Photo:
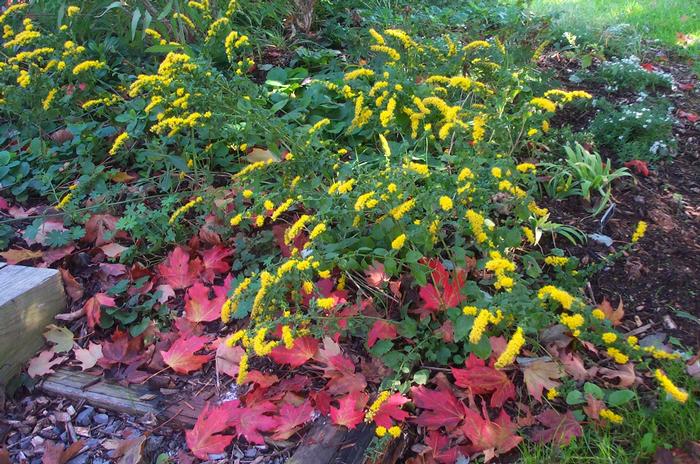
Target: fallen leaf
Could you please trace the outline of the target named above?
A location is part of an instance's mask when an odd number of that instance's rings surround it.
[[[442,426],[446,427],[448,430],[457,427],[464,418],[466,413],[466,406],[460,401],[456,397],[450,390],[444,389],[432,390],[422,386],[416,386],[411,388],[411,396],[415,405],[423,410],[415,420],[418,425],[424,426],[430,429],[436,429]]]
[[[600,368],[598,372],[603,378],[611,381],[616,380],[618,381],[612,383],[614,387],[622,389],[630,387],[635,384],[637,380],[632,362],[627,364],[618,366],[614,369],[604,368]]]
[[[27,249],[19,248],[15,248],[4,252],[0,252],[0,256],[2,256],[9,265],[14,265],[22,262],[42,258],[44,253],[40,250],[34,251]]]
[[[584,434],[582,427],[572,414],[572,412],[567,410],[563,415],[553,409],[549,409],[535,417],[539,422],[547,428],[532,433],[532,437],[533,441],[543,443],[552,443],[560,446],[566,445],[575,437],[580,437]]]
[[[209,322],[217,320],[221,317],[221,308],[226,300],[226,293],[222,293],[209,300],[210,288],[197,281],[187,290],[185,298],[185,315],[186,319],[192,322]]]
[[[63,268],[59,268],[62,278],[64,286],[66,292],[73,301],[79,301],[83,296],[84,290],[81,284],[77,282],[77,281],[68,270]]]
[[[262,161],[265,162],[279,162],[280,160],[278,156],[277,156],[269,150],[262,148],[258,147],[254,147],[249,149],[247,153],[246,158],[249,162],[254,163]]]
[[[141,464],[143,462],[143,448],[148,438],[147,434],[131,439],[122,440],[113,452],[112,456],[116,458],[120,458],[117,464]]]
[[[101,345],[90,342],[87,349],[79,348],[74,349],[74,354],[75,358],[80,364],[81,370],[84,371],[93,367],[97,364],[97,361],[103,357],[102,352],[102,347]]]
[[[473,394],[481,395],[484,394],[491,394],[490,407],[499,408],[509,399],[515,399],[515,386],[504,372],[481,364],[483,365],[469,366],[465,369],[452,368],[452,372],[455,378],[455,384],[460,387],[470,389]],[[472,353],[469,358],[475,357]]]
[[[542,393],[544,389],[556,388],[561,383],[554,379],[560,379],[564,374],[560,368],[556,363],[548,361],[539,360],[527,365],[523,369],[524,380],[530,395],[539,402],[541,402]]]
[[[620,299],[617,309],[613,309],[609,301],[605,297],[598,307],[605,314],[606,318],[611,321],[613,326],[616,326],[620,324],[624,316],[624,312],[622,299]]]
[[[92,243],[97,247],[101,247],[108,244],[118,237],[125,238],[126,234],[123,232],[119,233],[116,226],[119,218],[108,214],[96,214],[91,216],[85,225],[85,235],[82,240]]]
[[[89,328],[93,329],[97,325],[99,324],[101,317],[101,306],[114,307],[116,306],[115,300],[104,293],[97,293],[86,301],[83,307],[85,311]]]
[[[677,114],[678,118],[683,118],[693,123],[697,122],[700,118],[697,114],[689,112],[687,112],[679,110]]]
[[[272,437],[273,440],[286,440],[299,430],[302,426],[311,420],[313,416],[314,409],[309,401],[306,401],[297,407],[291,404],[285,404],[280,408],[278,422],[275,428]]]
[[[29,362],[29,365],[27,371],[28,375],[33,378],[56,372],[51,368],[54,366],[60,364],[66,360],[67,358],[63,356],[59,356],[54,359],[55,353],[53,350],[47,350],[41,352]]]
[[[333,424],[348,427],[346,428],[353,429],[364,420],[365,413],[364,409],[368,399],[366,394],[355,391],[338,400],[338,408],[331,406],[330,411],[330,416]]]
[[[225,435],[219,434],[229,427],[228,423],[232,413],[238,404],[237,400],[222,403],[221,405],[213,406],[207,403],[199,415],[193,429],[186,431],[186,441],[187,445],[195,456],[203,460],[208,460],[208,453],[215,454],[220,454],[230,444],[234,437],[233,435]]]
[[[275,405],[268,401],[257,404],[251,407],[240,407],[231,412],[229,424],[235,427],[238,437],[243,436],[248,442],[256,444],[264,444],[264,439],[260,432],[269,432],[275,429],[277,425],[277,419],[269,415],[277,409]]]
[[[65,464],[77,455],[78,455],[85,445],[82,440],[78,440],[65,449],[62,444],[57,444],[49,440],[44,442],[44,454],[42,458],[42,464]]]
[[[47,328],[43,335],[46,340],[55,344],[54,345],[53,350],[57,353],[63,353],[69,351],[73,348],[74,336],[70,330],[64,327],[59,327],[51,323]]]
[[[287,364],[294,368],[300,367],[310,359],[314,357],[318,351],[319,341],[310,336],[306,336],[295,339],[292,349],[288,349],[282,345],[275,347],[269,357],[279,364]]]
[[[370,349],[375,344],[377,340],[391,340],[397,337],[397,332],[396,325],[392,323],[385,320],[376,320],[368,334],[367,344]]]
[[[376,411],[374,417],[374,422],[379,426],[383,426],[387,428],[391,427],[393,424],[392,419],[398,423],[404,422],[408,416],[407,412],[401,409],[402,405],[411,401],[400,393],[394,393],[385,400]]]
[[[211,355],[195,355],[194,353],[202,349],[208,343],[209,339],[203,336],[194,336],[185,339],[179,338],[173,343],[169,350],[160,352],[166,365],[172,368],[176,373],[185,374],[201,368],[202,365],[211,359]]]
[[[116,243],[110,243],[102,246],[100,248],[107,257],[112,258],[116,258],[121,255],[124,251],[129,248],[123,246]]]
[[[217,275],[224,274],[230,270],[231,266],[225,259],[233,254],[233,250],[219,245],[202,252],[201,253],[203,269],[201,275],[201,277],[205,282],[212,283]]]
[[[240,360],[245,353],[244,349],[238,345],[230,347],[223,340],[218,344],[215,359],[216,372],[220,374],[225,374],[233,378],[236,378],[238,373]]]
[[[522,441],[522,437],[518,436],[515,432],[517,431],[517,425],[512,423],[510,416],[502,409],[496,421],[492,422],[484,410],[484,418],[477,412],[470,409],[465,409],[465,422],[461,429],[464,434],[472,443],[472,445],[476,450],[484,453],[485,462],[489,461],[495,457],[508,452],[515,447]]]
[[[381,288],[385,282],[389,282],[389,276],[385,273],[383,264],[377,261],[374,261],[373,264],[364,271],[366,278],[368,284],[373,287],[377,288]]]
[[[190,255],[183,247],[176,247],[167,257],[165,261],[157,266],[161,276],[165,281],[169,285],[174,289],[183,289],[192,285],[197,279],[202,266],[201,262],[198,258],[194,260],[190,260]]]

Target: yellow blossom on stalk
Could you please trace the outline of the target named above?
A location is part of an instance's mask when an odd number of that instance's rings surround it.
[[[556,388],[549,388],[546,395],[548,400],[552,401],[553,400],[559,396],[559,393]]]
[[[87,60],[78,64],[73,68],[72,72],[75,76],[89,70],[93,69],[97,70],[98,69],[102,69],[106,67],[105,63],[95,60]]]
[[[51,106],[52,103],[58,90],[59,89],[53,88],[55,89],[51,89],[42,103],[42,106],[45,111],[48,111]]]
[[[238,330],[238,331],[232,334],[226,341],[226,346],[231,347],[235,346],[238,342],[238,341],[243,340],[246,338],[246,332],[243,330]]]
[[[169,219],[168,223],[173,224],[177,219],[179,217],[184,214],[193,207],[204,200],[200,195],[193,200],[190,201],[184,205],[175,210]]]
[[[118,136],[117,136],[112,146],[108,152],[110,156],[114,156],[121,148],[130,137],[128,133],[127,132],[123,132]]]
[[[49,47],[42,47],[31,51],[25,51],[19,53],[13,57],[9,58],[8,63],[13,64],[26,62],[30,62],[36,59],[41,60],[43,59],[42,55],[52,54],[55,50]]]
[[[41,34],[37,31],[29,30],[25,30],[15,35],[14,39],[6,42],[5,41],[4,48],[9,49],[18,46],[27,46],[41,37]]]
[[[565,266],[569,261],[569,258],[565,257],[555,256],[547,256],[545,259],[545,263],[552,266],[559,267]]]
[[[636,347],[638,343],[638,339],[636,336],[630,335],[631,336],[627,337],[627,343],[632,347]]]
[[[381,391],[375,400],[370,406],[367,412],[366,412],[364,420],[368,423],[373,421],[376,414],[383,403],[387,401],[391,394],[389,391]]]
[[[478,244],[486,241],[487,237],[486,233],[484,231],[484,226],[485,220],[483,216],[476,212],[470,209],[466,212],[466,216],[469,222],[476,240]]]
[[[271,219],[272,221],[276,221],[279,217],[282,214],[288,210],[291,205],[292,205],[294,200],[291,197],[277,207],[273,213],[272,212]]]
[[[354,207],[355,211],[362,211],[366,207],[369,200],[375,195],[375,194],[374,190],[370,192],[366,193],[359,196],[356,201]]]
[[[226,323],[230,320],[230,315],[237,311],[238,305],[238,299],[243,292],[249,287],[252,281],[251,278],[245,278],[238,286],[234,291],[230,298],[222,305],[221,312],[221,317],[223,322]],[[229,346],[233,346],[237,342],[236,338]],[[240,331],[240,338],[244,335],[244,331]]]
[[[469,342],[473,344],[478,344],[480,341],[486,328],[488,325],[492,315],[488,310],[482,309],[474,320],[472,328],[469,335]]]
[[[255,220],[255,225],[258,227],[262,227],[264,224],[265,220],[265,216],[261,215],[257,215],[256,219]]]
[[[289,326],[286,325],[282,327],[282,339],[286,349],[291,349],[294,347],[294,339],[292,333],[292,332]]]
[[[541,208],[533,201],[528,204],[528,210],[534,214],[541,217],[549,213],[548,209],[546,208]]]
[[[604,419],[605,419],[610,422],[616,424],[622,424],[624,420],[622,416],[615,413],[609,409],[604,409],[600,410],[599,415],[599,416]]]
[[[491,175],[496,178],[501,178],[502,176],[502,172],[501,168],[497,167],[493,167],[492,169],[491,167]]]
[[[532,230],[528,227],[522,226],[522,230],[529,244],[534,245],[536,242],[536,238]]]
[[[411,199],[402,203],[391,210],[387,213],[396,220],[399,220],[408,212],[415,206],[415,199]]]
[[[392,61],[396,61],[400,60],[401,56],[396,50],[388,46],[382,45],[371,45],[370,48],[373,51],[386,54]]]
[[[27,3],[17,3],[19,4],[14,4],[9,6],[0,17],[0,24],[4,23],[8,16],[9,16],[16,12],[20,11],[29,6],[29,4]]]
[[[385,45],[385,38],[374,29],[370,28],[368,32],[369,32],[373,39],[380,45]]]
[[[149,36],[155,40],[161,40],[162,38],[161,34],[155,30],[150,28],[148,28],[144,30],[144,33]]]
[[[486,119],[483,115],[479,115],[473,118],[472,125],[473,125],[472,136],[473,142],[476,143],[480,142],[485,136]]]
[[[616,348],[612,347],[607,349],[607,354],[618,364],[626,364],[629,360],[628,356],[623,353],[619,350]]]
[[[523,335],[523,329],[519,326],[515,333],[508,343],[505,350],[503,352],[498,358],[494,366],[495,368],[500,369],[512,364],[525,342],[525,339]]]
[[[66,10],[66,14],[69,18],[74,16],[80,13],[80,7],[71,5],[72,6],[68,6]]]
[[[468,179],[473,179],[474,175],[472,171],[467,167],[464,167],[460,172],[458,176],[458,182],[462,182]]]
[[[534,164],[530,163],[521,163],[516,166],[517,170],[522,173],[526,173],[530,171],[534,172],[536,171],[536,167]]]
[[[252,198],[252,197],[254,193],[252,190],[248,189],[245,189],[242,194],[244,198],[248,199]]]
[[[308,215],[303,215],[293,224],[288,228],[285,232],[284,238],[285,244],[290,245],[297,236],[308,222],[313,218]]]
[[[538,292],[538,297],[540,300],[544,300],[548,298],[558,302],[564,309],[570,309],[574,301],[574,297],[564,290],[559,289],[551,285],[546,286],[541,288]]]
[[[253,345],[253,349],[256,355],[261,356],[267,356],[279,343],[276,341],[265,342],[265,338],[268,328],[262,328],[258,330],[258,331],[252,341]]]
[[[560,316],[560,322],[565,326],[571,330],[573,336],[577,337],[581,334],[579,329],[585,322],[584,317],[580,314],[569,315],[563,312]]]
[[[195,25],[189,17],[184,14],[177,12],[172,15],[173,19],[182,21],[185,25],[191,29],[196,29]]]
[[[401,234],[395,238],[391,243],[392,249],[396,250],[400,250],[403,247],[407,237],[406,236],[405,234]]]
[[[368,94],[370,97],[374,97],[379,91],[387,87],[388,87],[388,82],[384,81],[377,81],[372,87],[369,92]]]
[[[322,271],[317,271],[318,276],[322,278],[322,279],[326,279],[330,278],[331,274],[330,270],[324,270]]]
[[[564,101],[568,102],[573,100],[576,99],[592,99],[592,95],[589,93],[585,91],[579,90],[575,90],[570,92],[566,92],[566,94],[564,98]]]
[[[387,139],[381,134],[379,134],[380,141],[385,158],[389,159],[391,156],[391,152]]]
[[[463,51],[469,51],[480,48],[489,48],[491,45],[487,42],[483,40],[477,40],[471,42],[465,46],[463,47]]]
[[[660,369],[656,369],[655,373],[655,377],[660,384],[668,394],[676,400],[682,403],[686,402],[688,398],[688,393],[678,388]]]
[[[533,98],[529,101],[531,105],[538,107],[548,112],[556,112],[556,103],[546,98],[538,97]]]
[[[275,283],[275,279],[273,275],[267,271],[262,271],[260,274],[260,287],[255,297],[252,305],[251,314],[251,319],[255,319],[262,308],[262,303],[270,287]]]
[[[438,138],[441,140],[445,140],[449,135],[451,130],[454,128],[455,124],[453,123],[445,123],[440,129],[438,133]]]
[[[464,315],[472,316],[476,316],[479,310],[477,307],[473,306],[465,306],[462,311]]]
[[[319,223],[314,227],[309,235],[309,240],[313,240],[326,231],[326,225],[323,223]]]
[[[550,129],[550,125],[549,121],[545,120],[542,123],[541,128],[542,126],[542,132],[544,133],[548,133]]]
[[[270,211],[274,209],[275,207],[274,203],[268,199],[264,201],[263,206],[266,209],[264,210]]]
[[[348,82],[359,78],[366,77],[370,77],[374,76],[374,71],[370,70],[372,69],[359,68],[355,70],[347,73],[346,73],[344,77],[344,81]]]
[[[413,162],[409,162],[402,165],[405,170],[411,171],[425,177],[429,177],[430,173],[429,167],[425,164]]]
[[[333,308],[335,304],[335,300],[331,297],[327,297],[329,298],[318,298],[316,301],[317,306],[322,309],[327,310],[329,310]]]
[[[56,207],[57,210],[61,210],[70,202],[73,197],[73,193],[71,192],[69,193],[63,197]]]
[[[532,128],[528,130],[527,135],[531,137],[532,136],[536,135],[539,132],[538,129]]]
[[[364,107],[364,96],[361,92],[355,100],[355,108],[354,117],[351,126],[352,127],[362,128],[368,122],[372,115],[372,111],[368,108]]]
[[[381,426],[379,426],[375,428],[375,433],[377,437],[382,438],[386,435],[387,431],[386,427]]]
[[[322,119],[316,123],[310,128],[308,132],[309,134],[313,134],[319,130],[327,125],[329,125],[331,121],[327,118],[323,118],[325,119]]]
[[[602,335],[602,339],[606,344],[610,344],[614,343],[617,339],[618,338],[616,334],[611,332],[607,332]]]
[[[445,211],[450,211],[453,207],[453,202],[451,198],[447,196],[441,196],[439,200],[439,204],[441,208]]]
[[[250,164],[231,177],[235,178],[240,178],[248,174],[253,171],[261,168],[271,163],[272,163],[272,159],[267,161],[260,161]]]
[[[644,221],[639,221],[636,228],[631,240],[633,244],[634,243],[638,242],[641,238],[643,238],[646,232],[647,228],[648,227],[646,222]]]
[[[591,314],[594,318],[600,320],[604,320],[606,316],[605,315],[605,314],[601,309],[597,308],[593,310]]]
[[[394,112],[396,107],[396,101],[394,98],[390,98],[388,102],[385,110],[380,113],[380,122],[383,127],[387,127],[389,123],[393,120],[394,116]]]
[[[389,36],[398,39],[403,45],[407,49],[417,46],[416,42],[405,32],[399,29],[385,29],[384,33]]]
[[[239,385],[243,385],[247,377],[248,369],[248,363],[249,359],[247,354],[243,354],[239,363],[239,368],[236,382],[238,386]]]
[[[14,35],[14,31],[11,26],[7,25],[4,25],[3,28],[3,34],[2,38],[5,39],[7,39],[13,36]]]
[[[394,438],[398,438],[401,434],[401,429],[399,426],[395,425],[388,429],[388,434]]]
[[[23,70],[21,70],[18,77],[17,78],[17,82],[21,87],[26,88],[31,83],[31,79],[30,75],[27,71]]]

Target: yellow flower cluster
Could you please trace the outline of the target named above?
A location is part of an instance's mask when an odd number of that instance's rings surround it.
[[[549,388],[546,395],[548,400],[552,401],[559,396],[559,393],[557,389],[555,388]]]
[[[607,354],[618,364],[625,364],[629,361],[629,357],[623,353],[618,349],[613,347],[611,347],[607,349]]]
[[[546,98],[540,97],[536,97],[530,100],[530,104],[536,107],[538,107],[548,112],[556,112],[556,103]]]
[[[570,315],[563,312],[560,316],[560,322],[565,326],[571,330],[573,336],[578,337],[581,333],[579,328],[585,323],[584,317],[580,314],[576,314]]]
[[[249,358],[247,354],[243,354],[239,363],[239,368],[236,381],[237,385],[243,385],[247,377],[248,370],[248,366]]]
[[[78,75],[89,70],[95,69],[96,70],[105,68],[106,64],[97,60],[87,60],[78,64],[73,68],[72,72],[74,75]]]
[[[538,298],[541,300],[550,299],[558,302],[563,308],[569,310],[572,306],[574,301],[574,297],[564,290],[559,289],[551,285],[546,286],[541,288],[538,292]]]
[[[481,243],[487,240],[487,236],[484,231],[485,220],[483,216],[476,212],[470,209],[466,213],[466,218],[468,219],[477,243]]]
[[[401,428],[395,425],[388,429],[382,426],[378,426],[375,430],[376,437],[382,438],[388,434],[393,438],[398,438],[401,434]]]
[[[202,202],[203,198],[199,196],[194,199],[188,202],[182,206],[175,210],[169,219],[168,223],[173,224],[178,218],[196,205]]]
[[[446,211],[450,211],[453,207],[453,202],[451,198],[447,196],[441,196],[439,199],[439,204],[442,210],[448,212]]]
[[[607,332],[602,334],[602,338],[603,342],[607,344],[611,344],[615,342],[618,338],[616,334],[612,332]]]
[[[677,401],[684,403],[688,400],[688,393],[682,390],[675,385],[673,383],[660,369],[656,369],[655,373],[655,377],[664,390],[673,398]]]
[[[265,338],[267,333],[268,328],[262,328],[257,331],[255,336],[252,341],[253,349],[257,356],[267,356],[275,347],[279,345],[278,341],[265,342]]]
[[[118,136],[116,137],[114,142],[108,153],[110,156],[114,156],[123,146],[130,137],[127,132],[123,132]]]
[[[488,270],[494,273],[497,279],[494,285],[495,289],[504,289],[509,290],[514,286],[514,282],[513,278],[506,275],[506,272],[513,272],[517,269],[515,263],[504,258],[502,256],[498,251],[490,251],[490,260],[486,262],[485,267]]]
[[[350,179],[343,182],[336,182],[331,185],[328,190],[328,194],[344,194],[352,191],[355,183],[355,179]]]
[[[403,165],[404,170],[410,171],[420,175],[424,177],[429,177],[430,173],[429,167],[425,164],[413,162],[408,162]]]
[[[481,339],[485,330],[487,327],[493,316],[489,310],[482,309],[474,320],[472,328],[469,335],[469,342],[473,344],[477,344]]]
[[[265,161],[259,161],[251,164],[242,169],[232,176],[234,178],[241,178],[245,176],[251,172],[266,166],[272,163],[272,160]]]
[[[391,210],[387,213],[396,220],[399,220],[414,207],[416,202],[415,199],[410,199],[400,204]]]
[[[239,284],[232,294],[230,298],[228,298],[222,306],[221,311],[221,318],[224,323],[228,323],[230,320],[231,314],[236,312],[238,307],[238,299],[243,292],[249,287],[252,281],[251,278],[247,277]],[[236,343],[237,340],[234,340],[231,346]]]
[[[329,298],[318,298],[316,301],[317,306],[322,309],[327,310],[329,310],[333,308],[335,303],[334,299],[331,297],[327,297]]]
[[[305,215],[300,216],[298,220],[288,228],[285,232],[284,238],[285,244],[290,245],[292,242],[305,226],[312,218],[311,216],[303,214]]]
[[[646,232],[648,226],[646,222],[644,221],[639,221],[635,230],[631,239],[632,243],[636,243],[642,238],[643,238]]]
[[[406,234],[401,234],[395,238],[391,243],[392,249],[396,250],[400,250],[403,247],[407,237]]]
[[[369,47],[373,51],[386,54],[392,61],[397,61],[401,59],[401,55],[395,49],[388,46],[382,45],[373,45]]]
[[[260,274],[260,287],[254,299],[251,311],[251,319],[255,320],[259,314],[262,309],[262,304],[265,297],[270,287],[274,284],[275,280],[274,276],[267,271],[262,271]]]
[[[327,227],[324,223],[319,223],[314,227],[309,235],[309,240],[313,240],[326,231]]]
[[[324,127],[330,124],[331,120],[327,118],[323,118],[316,123],[310,128],[308,132],[310,135],[313,134]]]
[[[379,409],[382,405],[392,394],[388,391],[381,391],[375,400],[370,406],[366,412],[364,420],[368,423],[373,421],[375,416]]]
[[[622,424],[624,420],[622,416],[615,413],[609,409],[603,409],[599,411],[599,416],[604,419],[612,423],[617,424]]]
[[[359,68],[355,70],[350,72],[349,72],[344,75],[344,80],[347,82],[364,77],[370,77],[374,76],[374,71],[364,68]]]
[[[501,369],[513,363],[516,357],[525,343],[525,339],[523,335],[523,329],[519,326],[516,331],[508,343],[505,350],[503,352],[498,358],[494,366],[496,369]]]
[[[545,264],[546,264],[557,267],[562,267],[566,265],[569,261],[569,258],[565,257],[555,256],[547,256],[545,259]]]

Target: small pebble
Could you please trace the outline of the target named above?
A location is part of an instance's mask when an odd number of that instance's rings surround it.
[[[94,423],[101,425],[105,424],[109,421],[109,417],[107,414],[99,413],[101,414],[96,414],[93,418]]]
[[[77,425],[82,426],[86,426],[90,425],[91,420],[94,415],[94,408],[90,406],[87,406],[77,415],[76,420]]]

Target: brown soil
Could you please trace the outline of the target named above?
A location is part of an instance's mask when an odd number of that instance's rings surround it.
[[[570,251],[586,261],[594,262],[628,242],[638,222],[642,220],[649,224],[647,234],[632,250],[591,278],[592,293],[599,304],[606,297],[615,307],[621,297],[626,311],[625,327],[631,330],[646,326],[645,330],[639,329],[641,337],[653,334],[667,334],[680,340],[683,344],[696,348],[700,346],[700,238],[700,122],[692,122],[679,117],[673,131],[679,147],[673,158],[656,165],[650,165],[651,172],[648,178],[640,175],[617,182],[614,189],[615,214],[602,231],[616,241],[609,249],[593,241]],[[676,91],[666,96],[672,100],[677,110],[696,114],[700,113],[700,92],[698,81],[684,64],[672,61],[659,54],[652,61],[664,71],[672,73],[678,83],[695,83],[694,89]],[[588,233],[598,232],[600,216],[592,219],[582,203],[573,198],[563,201],[553,201],[548,204],[554,221],[575,226]],[[568,81],[569,66],[555,63],[554,68],[564,81]]]

